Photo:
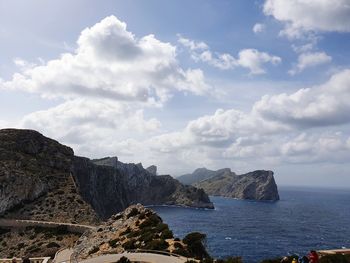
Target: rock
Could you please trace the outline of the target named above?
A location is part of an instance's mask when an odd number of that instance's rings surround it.
[[[106,222],[100,225],[94,230],[88,231],[78,240],[77,244],[74,248],[73,257],[78,261],[91,257],[95,257],[105,254],[117,254],[134,249],[146,249],[168,251],[175,253],[180,252],[177,248],[180,246],[182,247],[181,252],[186,254],[187,256],[191,256],[191,251],[188,250],[187,245],[180,241],[177,241],[177,246],[174,246],[175,241],[171,230],[153,210],[146,208],[138,203],[129,207],[124,211],[114,215]]]
[[[0,131],[0,214],[9,209],[26,201],[32,201],[45,193],[53,189],[58,185],[60,178],[69,176],[73,155],[73,150],[60,144],[56,141],[46,138],[36,131],[28,130],[4,129]]]
[[[210,175],[214,175],[212,177],[193,183],[193,185],[204,190],[207,194],[241,199],[258,200],[269,200],[274,201],[279,200],[279,196],[277,186],[272,171],[259,170],[245,174],[237,175],[227,168],[216,171],[211,171],[204,168],[195,171],[195,176],[191,177],[187,176],[187,178],[204,178]],[[200,171],[204,173],[204,177],[199,174]]]
[[[178,177],[176,179],[182,183],[188,185],[202,181],[215,176],[226,172],[230,172],[231,174],[231,170],[229,168],[225,168],[215,171],[209,170],[205,168],[199,168],[194,171],[194,172],[190,174],[186,174]]]
[[[132,204],[141,203],[144,205],[172,205],[187,206],[205,208],[214,208],[205,192],[192,186],[185,186],[168,175],[157,176],[143,168],[141,165],[130,163],[128,164],[118,161],[116,157],[109,158],[109,157],[98,160],[91,160],[81,157],[75,157],[74,162],[73,175],[77,184],[79,191],[85,200],[90,203],[102,218],[107,218],[113,214],[121,211]]]
[[[98,222],[97,216],[89,204],[82,200],[81,196],[77,193],[72,176],[70,174],[74,157],[72,149],[42,135],[36,131],[28,130],[6,129],[0,131],[0,214],[5,217],[23,219],[27,219],[68,222],[77,221],[80,223],[91,224]]]
[[[35,131],[30,130],[4,129],[0,131],[0,215],[12,209],[11,215],[17,217],[40,220],[48,213],[52,216],[46,220],[78,221],[78,223],[88,223],[97,222],[97,216],[105,219],[114,213],[122,211],[131,204],[141,203],[147,205],[177,205],[197,207],[214,208],[205,192],[192,186],[185,186],[168,175],[157,176],[152,172],[156,172],[156,167],[150,167],[151,173],[143,168],[141,163],[137,164],[126,164],[119,161],[117,157],[110,157],[93,160],[87,158],[74,156],[73,150]]]
[[[153,165],[152,165],[147,168],[146,169],[148,172],[154,175],[157,175],[157,166]]]

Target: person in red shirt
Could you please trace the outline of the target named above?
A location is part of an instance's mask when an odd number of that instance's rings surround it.
[[[308,256],[309,262],[312,263],[319,263],[319,258],[317,252],[313,250],[311,250]]]

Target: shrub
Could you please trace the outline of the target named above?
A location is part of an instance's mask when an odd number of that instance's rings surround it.
[[[111,240],[108,242],[111,247],[113,248],[117,247],[117,242],[118,244],[119,239],[114,239],[112,240]]]
[[[183,248],[176,248],[173,252],[173,253],[186,257],[190,257],[190,255],[187,250],[186,250]]]
[[[168,225],[163,223],[159,223],[158,225],[157,223],[155,230],[158,232],[163,232],[163,231],[168,229]]]
[[[230,257],[224,260],[218,260],[215,262],[220,263],[243,263],[242,258],[240,257]],[[280,263],[280,261],[277,262]]]
[[[160,237],[163,239],[166,239],[173,238],[173,232],[171,230],[167,229],[162,232]]]
[[[55,242],[51,242],[47,244],[46,247],[49,248],[58,248],[61,246]]]
[[[154,233],[150,232],[145,232],[140,236],[139,241],[143,242],[141,241],[144,241],[146,243],[152,240],[153,238],[154,240]]]
[[[141,220],[145,219],[145,214],[146,213],[142,212],[139,217],[140,221]]]
[[[95,253],[99,251],[99,247],[97,246],[93,247],[88,253],[90,255]]]
[[[135,208],[132,208],[130,212],[127,214],[127,218],[129,218],[139,214],[139,213],[138,209],[134,207]]]
[[[160,239],[156,239],[154,240],[153,240],[147,243],[144,248],[146,249],[153,250],[164,250],[168,248],[169,244],[164,240]]]
[[[183,240],[183,242],[187,245],[188,249],[192,256],[197,257],[195,258],[201,259],[209,257],[208,253],[205,248],[204,244],[206,240],[206,235],[198,232],[192,232],[185,236],[185,237]]]
[[[183,248],[183,245],[179,242],[175,242],[174,245],[175,248]]]
[[[127,241],[122,245],[125,250],[129,250],[136,249],[135,242],[133,239],[131,239]]]
[[[128,228],[122,232],[121,231],[121,235],[125,235],[131,232],[131,231],[130,227],[126,227]]]
[[[145,219],[145,221],[144,221],[140,224],[140,228],[150,227],[154,227],[158,225],[161,221],[160,217],[158,217],[158,216],[154,214]]]

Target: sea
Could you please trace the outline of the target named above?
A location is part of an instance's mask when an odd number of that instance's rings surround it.
[[[214,204],[215,210],[159,206],[153,208],[169,226],[176,237],[183,238],[187,233],[196,231],[207,234],[206,246],[212,257],[219,258],[225,258],[231,256],[241,256],[244,263],[257,263],[264,259],[268,259],[290,255],[305,255],[312,249],[316,250],[342,248],[350,248],[350,190],[339,189],[306,188],[296,187],[279,187],[280,201],[275,202],[268,202],[239,200],[228,198],[210,196],[211,200]]]

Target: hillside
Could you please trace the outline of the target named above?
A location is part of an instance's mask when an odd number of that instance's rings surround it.
[[[258,200],[273,200],[271,201],[279,200],[279,196],[277,186],[272,171],[259,170],[240,175],[235,174],[229,169],[222,169],[215,171],[208,170],[204,168],[194,170],[194,173],[181,178],[193,181],[199,179],[191,185],[203,189],[207,194],[211,195],[228,197],[241,199]],[[200,180],[205,177],[207,179]]]

